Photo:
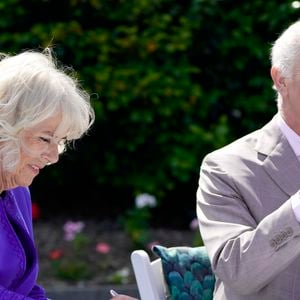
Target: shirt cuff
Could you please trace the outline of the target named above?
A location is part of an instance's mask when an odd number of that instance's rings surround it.
[[[290,199],[291,201],[291,205],[296,218],[299,223],[300,223],[300,193],[299,192],[295,193]]]

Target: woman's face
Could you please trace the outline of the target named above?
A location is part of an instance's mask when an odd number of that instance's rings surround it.
[[[29,186],[33,180],[45,166],[56,163],[59,158],[59,148],[64,141],[62,137],[55,136],[56,130],[61,120],[61,116],[56,116],[45,120],[34,127],[26,130],[21,134],[22,136],[20,161],[15,170],[7,174],[11,178],[8,178],[8,182],[13,183],[14,186]]]

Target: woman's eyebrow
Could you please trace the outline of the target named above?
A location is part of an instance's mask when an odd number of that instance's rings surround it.
[[[54,136],[54,132],[53,132],[49,130],[43,130],[42,129],[41,134],[46,134],[51,136],[52,138]]]

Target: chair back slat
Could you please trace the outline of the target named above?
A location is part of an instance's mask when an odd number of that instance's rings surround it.
[[[150,261],[149,257],[147,252],[143,250],[134,250],[131,255],[131,260],[136,280],[141,300],[165,300],[165,290],[166,288],[164,284],[164,279],[162,269],[161,260],[157,259],[151,262]]]

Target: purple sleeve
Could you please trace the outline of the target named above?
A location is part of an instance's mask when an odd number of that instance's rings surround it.
[[[27,188],[23,187],[22,189],[24,197],[26,200],[23,202],[26,207],[22,208],[27,212],[22,214],[23,218],[24,218],[29,231],[30,231],[30,235],[31,235],[33,239],[33,231],[32,214],[32,207],[31,196],[29,188]]]
[[[45,290],[40,286],[36,284],[31,291],[28,296],[31,297],[28,299],[44,300],[48,299],[47,298],[45,294]],[[26,297],[25,299],[27,299]]]
[[[27,297],[23,295],[17,293],[7,289],[2,286],[0,286],[0,299],[3,300],[26,300],[41,299],[47,299],[45,298],[35,298]]]
[[[22,215],[26,223],[28,229],[33,240],[34,240],[33,226],[32,221],[31,200],[30,192],[29,188],[27,188],[21,187],[23,188],[19,188],[19,192],[24,194],[23,195],[24,199],[26,200],[18,203],[24,205],[21,210],[22,210],[23,214]],[[39,285],[35,284],[30,292],[27,297],[20,295],[20,298],[4,298],[5,300],[8,299],[13,299],[20,300],[18,299],[30,300],[34,299],[35,300],[46,300],[47,298],[45,294],[45,290]],[[2,300],[1,296],[1,292],[0,295],[0,299]]]

